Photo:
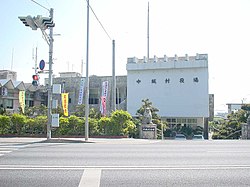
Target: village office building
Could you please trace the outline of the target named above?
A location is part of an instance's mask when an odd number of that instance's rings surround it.
[[[204,136],[207,138],[209,111],[209,106],[213,105],[213,95],[209,96],[208,89],[208,54],[198,54],[195,56],[190,56],[186,55],[183,57],[179,57],[176,55],[173,57],[167,57],[166,55],[162,58],[158,58],[156,57],[148,59],[144,57],[143,59],[133,58],[128,58],[127,63],[127,110],[132,116],[136,116],[136,111],[141,107],[143,99],[149,99],[153,106],[160,110],[158,113],[162,120],[166,120],[170,126],[179,125],[188,125],[195,129],[198,125],[204,128]]]

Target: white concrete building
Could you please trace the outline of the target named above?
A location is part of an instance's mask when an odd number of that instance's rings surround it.
[[[209,104],[208,81],[208,54],[198,54],[195,56],[190,56],[186,55],[183,57],[179,57],[176,55],[173,57],[167,57],[165,54],[163,58],[155,57],[151,59],[139,59],[135,57],[133,58],[128,58],[127,63],[127,109],[130,114],[134,116],[136,115],[136,111],[142,106],[142,99],[148,99],[154,104],[152,105],[160,110],[158,114],[163,118],[164,118],[171,124],[183,124],[195,126],[198,125],[204,127],[204,122],[209,116]]]

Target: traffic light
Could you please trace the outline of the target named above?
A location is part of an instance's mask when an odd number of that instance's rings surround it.
[[[33,75],[32,78],[33,78],[32,85],[34,86],[38,86],[39,78],[39,76],[37,75]]]
[[[22,16],[17,17],[22,21],[24,25],[32,28],[32,30],[37,30],[37,28],[40,28],[42,30],[46,30],[47,28],[54,27],[55,25],[51,17],[42,17],[41,15],[37,15],[37,17],[33,17],[33,19],[30,15],[26,17]]]
[[[53,22],[53,21],[51,17],[43,17],[40,15],[38,15],[34,20],[34,21],[38,28],[42,29],[40,30],[45,30],[50,27],[54,27],[55,25]]]
[[[21,16],[18,17],[23,23],[25,26],[33,28],[31,29],[33,30],[37,30],[38,27],[37,26],[35,22],[34,23],[35,16],[33,19],[29,14],[27,17]]]

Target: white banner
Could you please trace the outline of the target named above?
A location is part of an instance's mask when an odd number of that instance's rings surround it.
[[[105,116],[106,114],[106,102],[108,94],[108,81],[106,81],[102,83],[102,93],[101,97],[100,110],[102,115]]]
[[[81,78],[80,83],[79,97],[78,100],[78,105],[81,105],[83,102],[84,88],[85,79],[83,78]]]
[[[101,96],[107,97],[108,93],[108,81],[106,81],[102,83],[102,95]]]

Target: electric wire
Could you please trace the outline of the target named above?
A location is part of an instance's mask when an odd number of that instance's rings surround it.
[[[36,0],[30,0],[33,2],[45,9],[49,11],[51,11],[49,9],[35,1]]]
[[[89,7],[97,20],[106,34],[111,41],[112,39],[106,30],[101,22],[98,18],[94,11],[88,2],[88,0],[86,0],[86,1],[89,6]]]

